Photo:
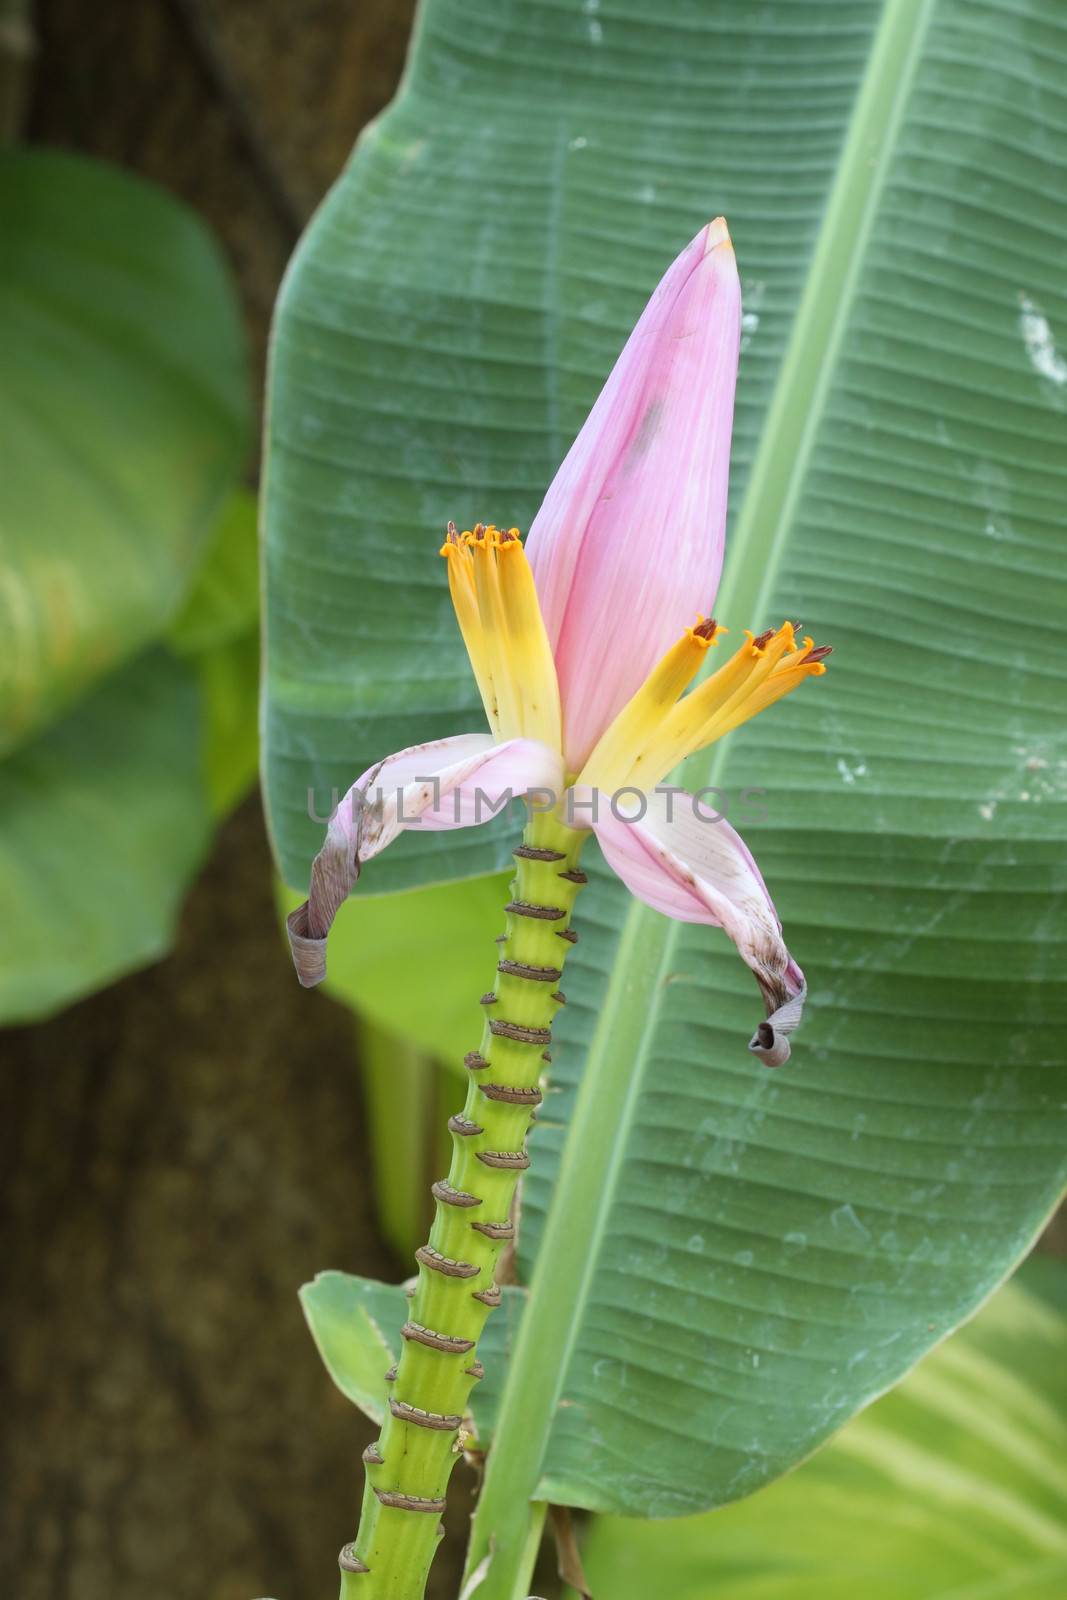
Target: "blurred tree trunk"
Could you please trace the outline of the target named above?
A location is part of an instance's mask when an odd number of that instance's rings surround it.
[[[0,1034],[0,1120],[5,1181],[0,1220],[0,1277],[6,1320],[0,1395],[7,1455],[5,1527],[0,1543],[0,1593],[24,1600],[195,1600],[247,1600],[251,1594],[302,1597],[333,1592],[335,1551],[354,1530],[360,1483],[359,1451],[373,1431],[329,1385],[304,1328],[295,1293],[300,1282],[329,1264],[389,1278],[404,1270],[379,1246],[366,1185],[360,1090],[347,1014],[292,984],[271,900],[269,858],[254,802],[224,830],[213,862],[190,900],[178,949],[167,961],[74,1008],[50,1024]]]
[[[34,13],[38,44],[28,128],[30,139],[103,157],[156,180],[194,206],[214,227],[239,275],[258,376],[262,377],[270,315],[280,278],[303,223],[343,165],[361,128],[392,96],[404,62],[415,0],[305,0],[298,6],[276,0],[98,0],[87,10],[83,0],[38,0]]]
[[[6,146],[20,134],[23,126],[32,58],[34,50],[30,0],[0,0],[0,146]]]

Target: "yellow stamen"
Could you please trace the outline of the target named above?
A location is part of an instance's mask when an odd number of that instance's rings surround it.
[[[521,696],[508,660],[509,641],[500,586],[495,540],[496,528],[475,527],[471,545],[475,588],[481,625],[498,703],[501,735],[506,738],[522,733]]]
[[[517,531],[513,528],[499,536],[497,558],[504,619],[509,641],[509,659],[513,664],[518,684],[524,734],[557,749],[561,748],[562,724],[557,676],[553,655],[543,621],[532,572]]]
[[[700,619],[695,627],[690,628],[659,662],[639,689],[613,720],[587,759],[579,782],[611,792],[629,782],[640,783],[642,762],[679,697],[704,663],[707,651],[723,631],[713,619]]]
[[[501,531],[491,524],[458,535],[452,524],[441,553],[448,559],[451,592],[457,616],[491,727],[497,738],[528,737],[561,748],[561,722],[557,678],[531,572],[516,529]]]
[[[746,641],[722,667],[684,698],[677,698],[700,664],[697,659],[684,679],[671,677],[671,666],[684,661],[694,633],[693,629],[668,653],[601,739],[577,782],[605,789],[633,785],[650,791],[686,756],[702,749],[796,688],[806,677],[823,675],[827,647],[815,648],[810,637],[797,647],[794,624],[786,623],[757,637],[746,631]]]
[[[797,688],[806,677],[824,675],[827,670],[820,660],[784,670],[780,668],[771,674],[770,678],[729,715],[717,720],[711,737],[704,744],[720,737]]]
[[[439,553],[447,559],[450,591],[455,611],[491,730],[500,737],[500,716],[491,663],[481,622],[475,585],[473,561],[467,535],[460,537],[454,524],[450,523],[446,540]]]
[[[704,747],[720,736],[720,724],[737,725],[733,718],[738,710],[749,703],[786,655],[795,651],[795,636],[792,624],[786,621],[779,630],[763,634],[756,638],[746,632],[747,642],[736,654],[734,661],[739,657],[736,681],[717,684],[713,677],[677,706],[671,716],[667,734],[686,747],[686,754]]]

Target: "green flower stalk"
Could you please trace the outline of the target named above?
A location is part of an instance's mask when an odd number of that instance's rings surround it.
[[[528,1157],[525,1138],[538,1104],[565,955],[574,939],[569,917],[584,876],[577,863],[584,838],[595,832],[605,860],[639,898],[670,917],[723,927],[756,977],[766,1012],[748,1048],[770,1066],[784,1063],[806,990],[754,858],[725,819],[665,779],[680,762],[824,671],[827,653],[788,622],[745,639],[720,667],[690,689],[726,631],[708,615],[722,564],[730,440],[740,321],[740,286],[726,225],[717,218],[676,259],[648,305],[551,487],[524,548],[517,530],[480,525],[462,535],[451,523],[444,545],[451,596],[491,730],[414,745],[362,773],[336,809],[313,869],[308,901],[288,919],[290,939],[301,983],[322,980],[328,930],[365,864],[406,829],[475,826],[521,795],[531,809],[517,870],[481,1047],[466,1057],[470,1080],[466,1106],[450,1122],[454,1151],[449,1177],[435,1185],[436,1217],[429,1242],[418,1251],[419,1273],[381,1438],[366,1454],[367,1482],[359,1537],[341,1552],[343,1600],[420,1600],[451,1470],[462,1449],[470,1390],[482,1374],[476,1350],[485,1320],[501,1297],[495,1274],[500,1253],[514,1236],[513,1198]],[[515,1576],[525,1555],[497,1551],[493,1568]]]
[[[552,1019],[565,1000],[559,985],[566,954],[576,937],[570,926],[571,911],[584,878],[577,864],[584,836],[546,815],[533,816],[516,853],[517,865],[493,990],[482,998],[486,1013],[481,1045],[465,1057],[470,1080],[464,1109],[449,1120],[454,1153],[448,1177],[433,1186],[436,1215],[429,1242],[418,1250],[419,1275],[403,1334],[402,1356],[391,1376],[389,1410],[380,1438],[365,1454],[367,1484],[358,1539],[341,1553],[342,1594],[348,1600],[419,1600],[434,1552],[449,1478],[462,1447],[470,1392],[483,1373],[476,1353],[484,1322],[501,1299],[496,1277],[498,1259],[514,1238],[513,1205],[518,1179],[529,1164],[525,1135],[541,1101]]]

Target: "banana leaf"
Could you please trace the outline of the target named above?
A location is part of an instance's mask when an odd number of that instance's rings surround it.
[[[664,1524],[604,1517],[591,1523],[583,1552],[588,1581],[595,1596],[635,1600],[657,1592],[685,1600],[848,1600],[860,1593],[868,1600],[1055,1600],[1067,1582],[1067,1270],[1062,1262],[1034,1259],[971,1322],[889,1395],[852,1423],[809,1463],[756,1499],[701,1517]]]
[[[668,923],[633,903],[590,857],[546,1112],[532,1138],[519,1264],[533,1289],[496,1419],[501,1466],[490,1468],[473,1554],[508,1540],[531,1497],[640,1516],[679,1516],[740,1498],[793,1466],[976,1309],[1025,1253],[1067,1176],[1063,1050],[1063,661],[1067,294],[1063,277],[1067,29],[1054,0],[710,3],[424,0],[401,94],[369,130],[302,241],[277,308],[268,433],[266,785],[280,867],[303,887],[329,795],[391,749],[481,724],[435,549],[446,517],[526,526],[643,302],[674,253],[717,211],[730,219],[747,308],[734,449],[729,555],[715,616],[735,630],[796,617],[838,652],[818,691],[757,721],[691,764],[690,785],[765,789],[766,820],[748,833],[811,987],[807,1018],[785,1071],[755,1068],[745,1046],[758,1015],[751,983],[722,934]],[[405,839],[364,873],[360,895],[490,872],[513,839],[477,830]]]

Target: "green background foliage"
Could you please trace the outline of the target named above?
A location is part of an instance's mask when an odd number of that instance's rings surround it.
[[[31,1020],[114,980],[131,966],[158,957],[167,949],[183,891],[203,859],[210,836],[210,811],[200,772],[200,713],[195,676],[159,649],[110,678],[75,710],[0,765],[0,893],[7,912],[0,935],[0,1013],[7,1022]]]
[[[475,1002],[492,974],[485,952],[502,921],[509,878],[496,875],[457,884],[436,885],[385,897],[368,897],[366,904],[354,899],[331,933],[329,965],[323,991],[344,1002],[371,1023],[403,1037],[459,1074],[476,1026]],[[281,887],[278,897],[286,915],[307,896]]]
[[[240,309],[218,246],[200,219],[161,191],[103,164],[50,151],[0,153],[0,344],[0,427],[8,448],[0,495],[4,564],[0,579],[0,751],[0,877],[6,914],[0,940],[0,1022],[38,1019],[162,954],[169,946],[182,896],[206,852],[213,820],[246,791],[255,773],[258,642],[255,499],[234,492],[250,432],[250,396]],[[157,643],[171,624],[170,649]]]

